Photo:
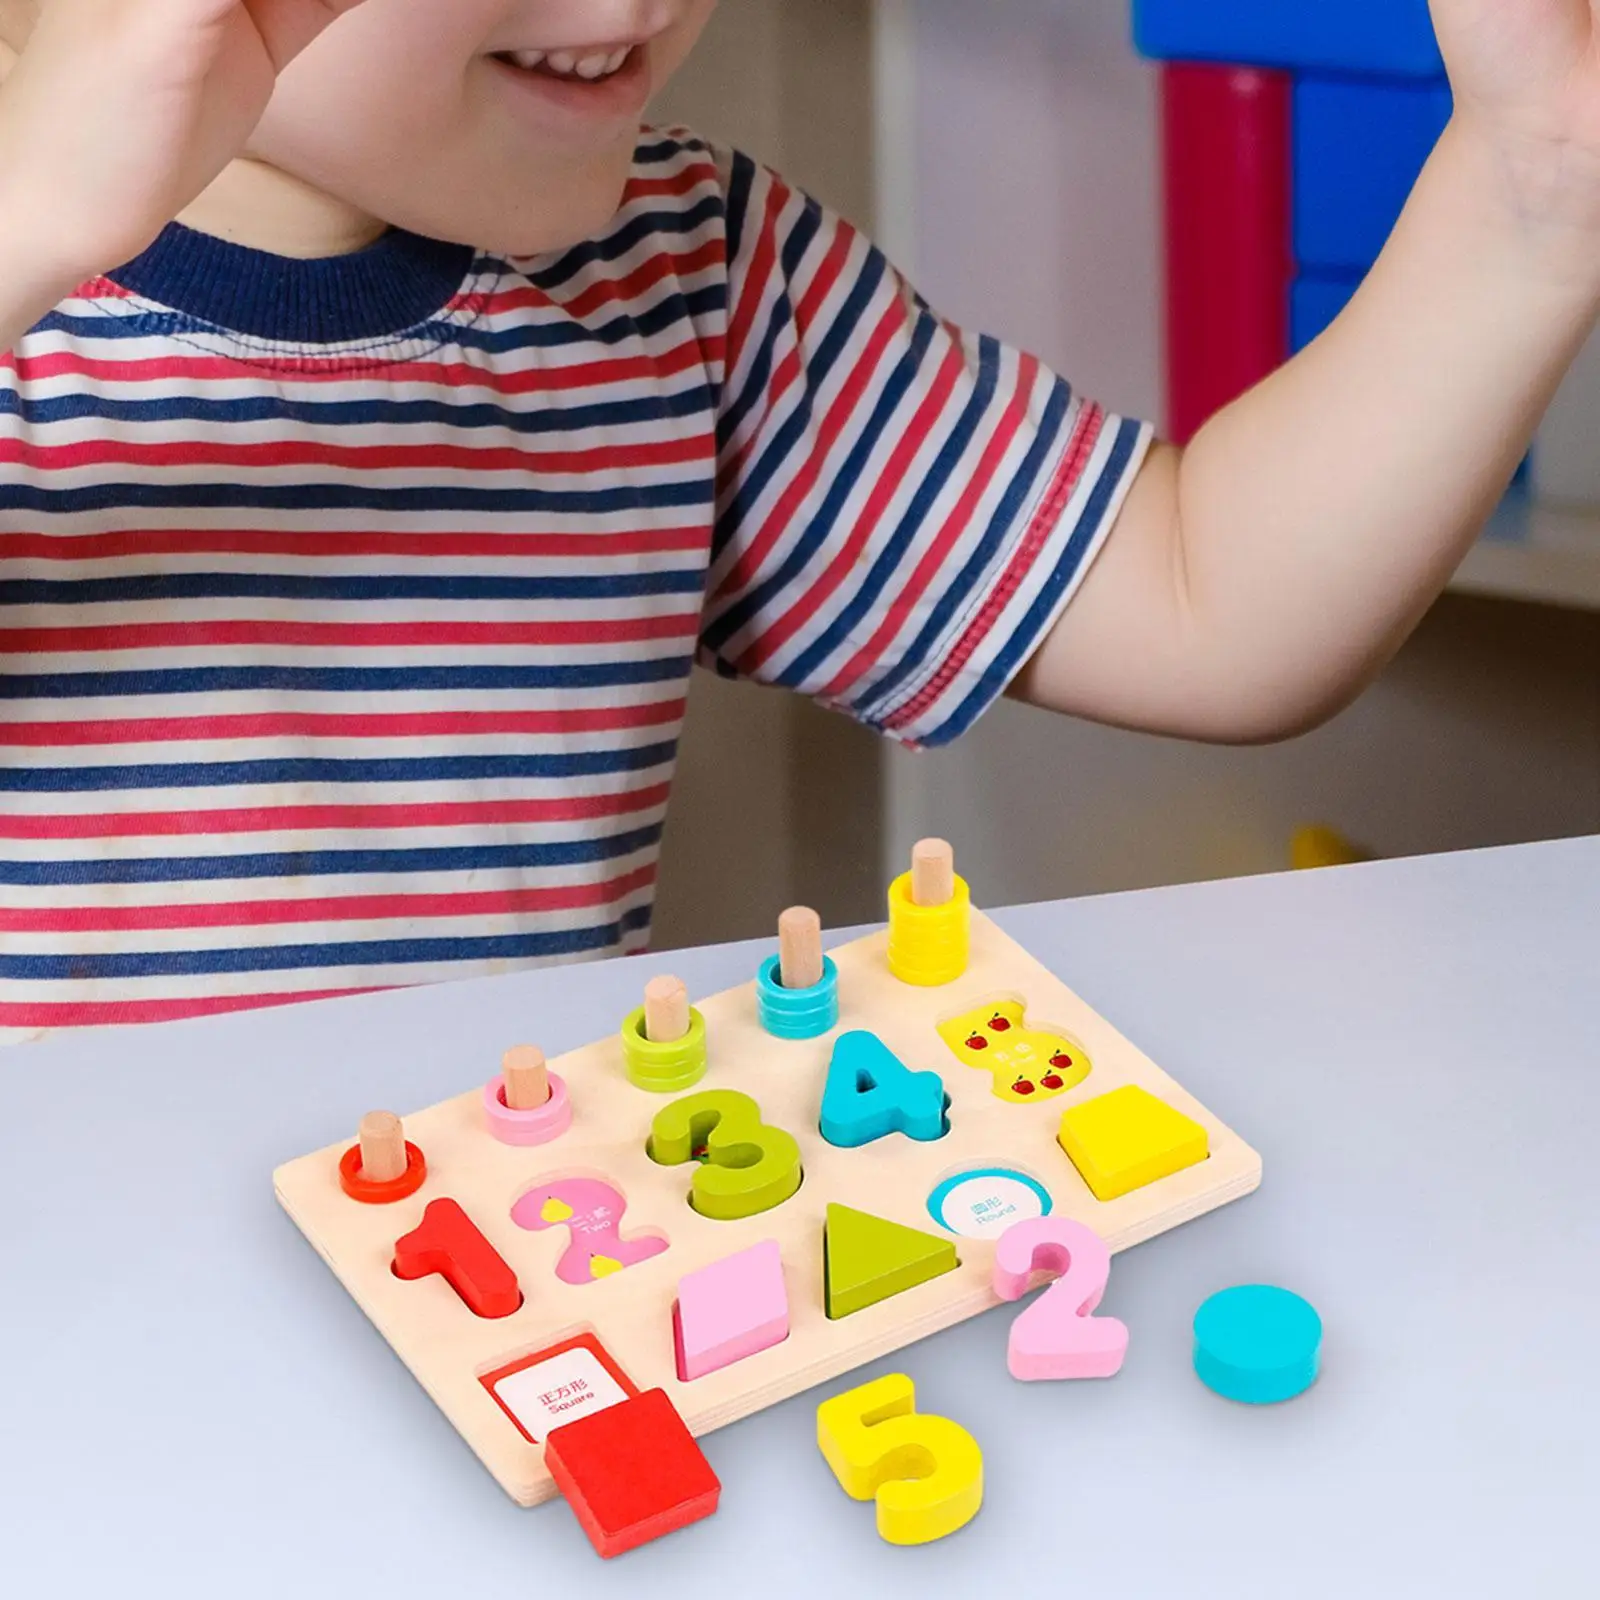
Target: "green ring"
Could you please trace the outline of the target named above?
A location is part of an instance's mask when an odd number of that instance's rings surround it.
[[[649,1040],[644,1033],[645,1010],[641,1005],[625,1019],[621,1032],[626,1075],[636,1087],[655,1093],[675,1093],[691,1087],[703,1078],[708,1068],[707,1033],[704,1017],[696,1008],[690,1007],[690,1029],[682,1039],[665,1043]]]

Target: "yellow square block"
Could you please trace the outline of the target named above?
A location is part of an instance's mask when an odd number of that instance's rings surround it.
[[[1099,1201],[1110,1201],[1205,1160],[1210,1152],[1205,1128],[1140,1087],[1131,1084],[1069,1108],[1063,1116],[1057,1139]]]

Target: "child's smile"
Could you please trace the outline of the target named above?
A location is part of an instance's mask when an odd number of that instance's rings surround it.
[[[490,64],[533,106],[564,121],[582,115],[604,120],[625,119],[631,123],[641,117],[653,88],[648,40],[561,50],[523,49],[493,53]]]

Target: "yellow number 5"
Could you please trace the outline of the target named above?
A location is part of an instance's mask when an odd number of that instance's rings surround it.
[[[915,1414],[915,1390],[911,1378],[895,1373],[820,1404],[817,1415],[818,1444],[841,1486],[856,1500],[876,1499],[878,1532],[888,1542],[902,1545],[925,1544],[959,1530],[977,1514],[983,1497],[982,1452],[970,1433],[947,1418]]]

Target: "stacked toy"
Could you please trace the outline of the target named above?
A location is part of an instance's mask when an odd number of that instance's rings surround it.
[[[1313,340],[1337,315],[1375,262],[1451,112],[1450,91],[1425,0],[1133,0],[1135,38],[1141,53],[1162,63],[1166,194],[1169,429],[1180,442],[1188,439],[1208,417]]]

